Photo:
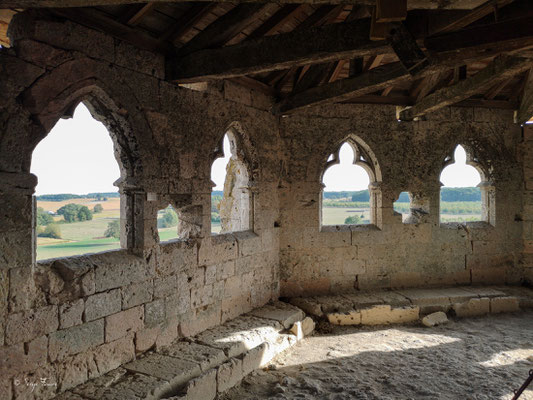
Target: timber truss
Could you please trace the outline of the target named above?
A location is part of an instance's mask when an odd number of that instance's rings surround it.
[[[365,103],[398,105],[398,119],[412,120],[449,105],[513,109],[518,123],[526,122],[533,114],[533,2],[529,0],[306,0],[283,0],[267,3],[252,0],[233,3],[214,1],[189,2],[174,0],[147,3],[136,0],[0,0],[0,15],[10,15],[28,8],[41,8],[55,18],[72,20],[166,57],[166,79],[180,84],[222,80],[231,80],[274,97],[275,103],[272,112],[279,115],[290,114],[306,108],[328,103]]]

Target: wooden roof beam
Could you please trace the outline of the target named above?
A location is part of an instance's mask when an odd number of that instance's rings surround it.
[[[515,115],[515,122],[522,124],[530,120],[533,116],[533,67],[529,71],[529,72],[523,92],[521,101],[518,109]]]
[[[183,14],[175,24],[158,38],[163,41],[168,41],[173,43],[178,42],[202,19],[209,13],[211,12],[216,5],[216,3],[207,3],[203,4],[198,4],[193,6]]]
[[[441,89],[426,97],[412,107],[405,109],[400,112],[400,119],[406,121],[410,121],[425,114],[436,111],[442,108],[469,98],[473,95],[484,91],[496,83],[507,79],[511,76],[515,75],[524,71],[531,67],[531,60],[516,57],[504,56],[503,55],[496,58],[485,68],[474,75],[461,81],[454,85]]]
[[[400,63],[397,62],[378,67],[353,77],[336,81],[317,87],[312,88],[289,97],[276,105],[272,112],[277,115],[284,114],[289,114],[302,109],[327,103],[344,101],[350,98],[360,96],[384,89],[402,80],[409,78],[409,75]]]
[[[346,23],[332,24],[314,28],[246,41],[219,49],[203,50],[184,57],[175,56],[167,61],[167,79],[180,82],[190,82],[209,79],[222,79],[239,76],[285,69],[297,66],[335,61],[375,54],[388,54],[393,52],[386,43],[370,41],[368,35],[370,21],[363,20]]]
[[[252,32],[250,34],[247,39],[254,39],[269,35],[275,32],[283,26],[287,22],[291,19],[302,9],[303,5],[291,4],[283,7],[275,13],[262,24]]]

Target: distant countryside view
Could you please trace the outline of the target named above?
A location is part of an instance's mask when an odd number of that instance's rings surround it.
[[[362,191],[324,192],[323,198],[322,219],[322,225],[361,224],[370,224],[370,217],[369,194],[367,189]],[[440,218],[441,222],[464,222],[477,221],[481,220],[481,196],[479,187],[450,188],[446,187],[441,189],[441,211]],[[410,210],[409,198],[408,193],[404,192],[394,204],[394,210],[404,216],[408,215]]]
[[[43,195],[37,197],[37,260],[111,250],[120,248],[120,199],[118,193],[93,193],[86,195]],[[362,224],[369,224],[369,195],[367,190],[359,191],[325,192],[323,200],[323,225]],[[477,221],[481,219],[481,201],[479,188],[443,188],[441,194],[441,222],[460,222]],[[178,214],[169,207],[158,212],[158,231],[161,242],[177,238]],[[223,194],[221,191],[213,191],[212,196],[211,220],[213,233],[220,232],[220,218],[218,206]],[[409,198],[407,193],[402,193],[393,206],[396,211],[406,216],[409,212]]]

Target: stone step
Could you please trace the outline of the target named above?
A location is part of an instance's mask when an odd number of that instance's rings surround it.
[[[504,312],[512,312],[524,309],[533,308],[533,290],[522,287],[469,287],[461,287],[426,289],[410,289],[348,293],[334,296],[319,296],[304,298],[292,298],[290,303],[315,316],[327,319],[330,323],[338,325],[381,325],[414,322],[431,313],[440,312],[452,314],[458,317],[465,317]]]
[[[314,322],[300,309],[290,304],[279,302],[274,302],[214,328],[205,331],[192,338],[183,339],[169,346],[147,354],[103,376],[88,382],[59,395],[55,399],[96,400],[135,400],[139,399],[208,400],[214,399],[218,393],[223,392],[238,384],[246,375],[270,362],[274,357],[295,344],[314,329]]]

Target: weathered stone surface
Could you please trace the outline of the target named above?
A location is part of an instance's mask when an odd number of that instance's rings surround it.
[[[353,310],[354,311],[349,311],[341,313],[331,313],[327,314],[327,318],[330,323],[336,325],[361,325],[361,311],[357,311]]]
[[[180,395],[169,397],[168,400],[211,400],[215,398],[217,393],[217,370],[213,369],[204,373],[198,377],[191,380],[187,384]]]
[[[144,306],[139,306],[111,315],[105,318],[106,333],[105,334],[105,341],[110,342],[120,338],[131,332],[135,332],[143,328],[144,324]]]
[[[125,365],[124,368],[132,372],[136,372],[162,379],[169,382],[172,388],[176,388],[184,384],[191,379],[200,375],[201,371],[199,365],[196,363],[185,360],[158,354],[152,354]]]
[[[62,304],[59,307],[60,328],[63,329],[76,325],[82,324],[82,318],[85,306],[83,298],[78,300],[70,303]]]
[[[388,305],[380,305],[361,310],[361,325],[374,325],[413,322],[419,319],[419,306],[410,306],[398,308],[392,308]]]
[[[52,305],[24,312],[9,315],[7,319],[5,340],[8,345],[16,343],[25,342],[29,341],[39,336],[47,334],[56,331],[59,325],[58,308]]]
[[[323,315],[323,312],[320,303],[316,299],[308,298],[301,298],[298,297],[290,299],[290,303],[296,306],[301,309],[305,312],[309,314],[314,315],[319,317]]]
[[[242,364],[242,360],[234,358],[231,358],[229,361],[223,364],[218,368],[217,377],[217,392],[223,392],[231,388],[236,385],[242,380],[243,376]]]
[[[447,315],[443,312],[436,312],[426,316],[422,319],[422,323],[424,326],[431,327],[442,324],[448,322],[448,320]]]
[[[66,356],[76,354],[104,343],[104,319],[98,320],[54,332],[50,334],[49,343],[49,356],[52,361],[62,359]]]
[[[490,299],[487,297],[483,297],[481,298],[475,298],[471,299],[467,302],[463,303],[457,303],[453,305],[453,309],[458,317],[464,317],[477,316],[487,314],[490,312]]]
[[[301,321],[305,316],[304,312],[298,308],[290,305],[290,304],[278,301],[272,304],[268,304],[258,309],[253,310],[250,314],[257,317],[271,319],[277,321],[282,324],[285,329],[289,329],[296,321]]]
[[[122,297],[122,309],[126,309],[142,304],[146,303],[152,300],[153,288],[153,282],[151,281],[144,282],[133,284],[121,289]]]
[[[162,350],[161,353],[170,356],[197,363],[204,372],[221,364],[228,359],[227,358],[222,350],[202,345],[192,342],[180,342]]]
[[[520,310],[520,305],[518,299],[515,297],[507,296],[509,297],[495,297],[490,299],[490,312],[493,313],[511,312],[515,312]]]
[[[105,293],[99,293],[92,296],[89,296],[85,302],[85,317],[87,321],[91,321],[97,319],[119,312],[121,309],[121,301],[120,290],[116,289]]]

